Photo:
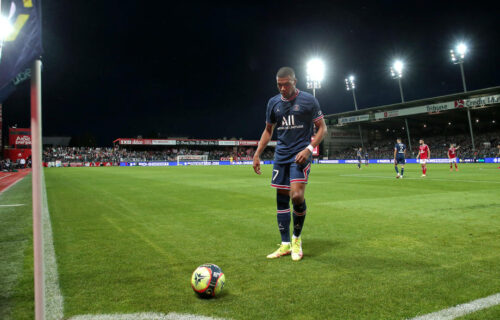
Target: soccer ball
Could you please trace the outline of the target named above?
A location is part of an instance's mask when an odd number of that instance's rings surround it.
[[[191,279],[191,285],[193,289],[200,297],[205,298],[211,298],[217,295],[221,292],[225,285],[225,276],[221,269],[217,265],[213,264],[205,264],[198,267],[193,273]]]

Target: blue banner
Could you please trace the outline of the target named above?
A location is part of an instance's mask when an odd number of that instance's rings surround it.
[[[4,40],[2,48],[0,66],[0,92],[5,92],[1,95],[4,99],[5,93],[12,90],[8,88],[16,78],[21,73],[31,66],[32,62],[41,56],[42,52],[41,13],[41,0],[11,0],[2,2],[3,12],[8,12],[7,16],[13,27],[13,32]]]

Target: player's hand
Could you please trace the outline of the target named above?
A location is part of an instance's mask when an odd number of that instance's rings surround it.
[[[299,164],[304,164],[307,160],[311,154],[311,151],[307,148],[305,148],[305,149],[298,153],[295,158],[295,162]]]
[[[253,160],[253,168],[256,174],[261,174],[260,163],[260,157],[256,155],[254,155]]]

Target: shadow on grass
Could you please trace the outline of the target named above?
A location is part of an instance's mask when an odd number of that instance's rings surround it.
[[[303,246],[305,254],[309,257],[317,257],[322,255],[339,247],[342,242],[325,239],[305,239]]]

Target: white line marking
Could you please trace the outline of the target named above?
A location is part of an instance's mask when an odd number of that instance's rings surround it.
[[[0,194],[2,194],[11,188],[15,185],[20,181],[24,179],[25,176],[21,178],[16,181],[0,192]],[[4,177],[2,178],[0,178],[1,179],[6,178]]]
[[[13,175],[14,174],[10,174],[6,175],[0,178],[0,180],[1,180],[8,177]]]
[[[45,320],[58,320],[63,319],[63,297],[60,290],[59,281],[55,251],[53,241],[52,231],[46,191],[45,180],[43,170],[42,171],[42,182],[43,204],[42,212],[43,232],[43,238],[44,250],[43,254],[44,260],[43,266],[44,270],[44,302]]]
[[[500,293],[498,293],[493,295],[466,303],[458,305],[457,306],[439,311],[410,319],[411,320],[449,320],[469,314],[477,311],[495,306],[500,304]]]
[[[465,182],[486,183],[493,183],[500,184],[500,181],[475,180],[457,179],[432,178],[426,177],[406,177],[402,180],[436,180],[440,181],[457,182]],[[347,177],[353,177],[368,178],[372,178],[387,179],[396,180],[395,175],[394,177],[386,176],[367,175],[359,174],[344,174],[338,176]]]
[[[222,320],[222,318],[215,318],[209,317],[190,314],[180,314],[172,312],[167,314],[159,313],[153,313],[149,312],[147,313],[118,314],[85,315],[80,315],[69,318],[69,320],[217,320]]]
[[[26,204],[11,204],[7,205],[0,205],[0,207],[14,207],[23,206]]]

